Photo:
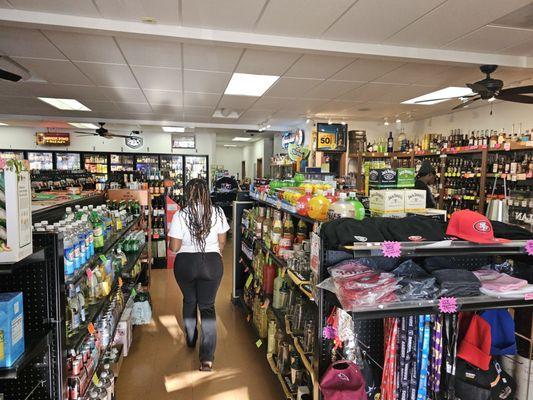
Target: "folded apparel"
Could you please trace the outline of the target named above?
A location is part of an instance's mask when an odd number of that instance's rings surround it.
[[[487,289],[483,287],[480,288],[481,293],[489,296],[496,297],[515,299],[520,299],[529,294],[533,294],[533,284],[529,284],[516,290],[505,292],[501,292]]]
[[[433,276],[428,278],[418,278],[414,279],[410,278],[404,278],[399,282],[400,288],[396,291],[396,295],[397,295],[400,301],[406,301],[420,299],[431,299],[435,298],[438,292],[438,288],[436,285],[436,280]]]
[[[467,296],[474,296],[479,295],[479,290],[481,286],[481,283],[473,273],[469,271],[461,269],[444,269],[433,271],[432,274],[436,279],[441,289],[439,296],[452,296],[456,297]]]
[[[482,286],[481,287],[488,290],[499,292],[509,292],[515,290],[521,289],[528,284],[527,280],[515,278],[504,273],[500,273],[496,271],[490,270],[477,270],[479,271],[472,271],[481,282]]]

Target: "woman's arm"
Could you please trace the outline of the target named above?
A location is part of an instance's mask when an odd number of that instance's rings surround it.
[[[221,254],[223,253],[225,245],[226,245],[226,241],[227,235],[226,233],[221,233],[223,234],[218,234],[218,238],[219,246]]]
[[[182,239],[178,239],[173,237],[170,238],[170,243],[169,243],[171,251],[176,252],[177,252],[181,249],[182,243]]]

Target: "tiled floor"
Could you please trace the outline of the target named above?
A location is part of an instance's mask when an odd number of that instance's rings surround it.
[[[257,339],[245,320],[242,311],[230,303],[232,270],[231,271],[231,246],[229,242],[224,255],[224,276],[216,301],[218,332],[218,342],[213,373],[199,372],[197,350],[191,350],[186,347],[182,327],[181,312],[182,296],[176,283],[172,270],[153,270],[151,292],[153,303],[153,319],[150,325],[134,328],[134,339],[129,355],[124,360],[117,383],[117,400],[169,400],[277,400],[283,397],[278,381],[269,368],[263,352],[256,348],[255,343]]]

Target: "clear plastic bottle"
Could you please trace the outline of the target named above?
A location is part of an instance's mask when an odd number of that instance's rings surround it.
[[[74,267],[75,271],[78,271],[81,267],[81,255],[80,242],[79,237],[75,231],[75,227],[71,225],[71,226],[67,231],[72,240],[74,251]]]
[[[86,239],[86,232],[83,228],[81,222],[82,221],[77,221],[74,225],[74,230],[76,233],[78,237],[80,248],[80,268],[83,268],[86,264],[89,258],[87,254]]]
[[[65,212],[64,218],[65,220],[70,221],[74,220],[74,214],[71,207],[66,207]]]
[[[64,257],[64,271],[66,277],[73,277],[75,270],[74,251],[74,247],[70,236],[67,231],[65,227],[60,227],[59,230],[63,235]]]

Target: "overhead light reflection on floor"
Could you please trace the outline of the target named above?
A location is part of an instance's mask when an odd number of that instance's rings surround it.
[[[171,337],[177,340],[179,340],[182,335],[182,331],[177,321],[176,316],[172,315],[163,315],[158,318],[161,323],[167,330]]]
[[[178,391],[194,385],[206,384],[210,382],[218,382],[227,381],[233,379],[237,380],[239,375],[242,375],[242,371],[238,369],[233,369],[228,369],[215,370],[211,373],[196,371],[187,371],[181,372],[167,376],[165,376],[164,381],[166,390],[168,393]],[[240,390],[245,389],[247,394],[247,387],[242,387],[233,390]],[[243,397],[243,400],[247,399],[247,397]],[[235,397],[227,397],[234,399]],[[241,397],[237,397],[237,398],[241,399]]]

